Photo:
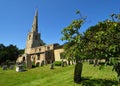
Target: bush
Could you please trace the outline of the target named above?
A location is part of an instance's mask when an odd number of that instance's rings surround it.
[[[61,61],[55,61],[54,64],[56,66],[61,66]]]
[[[112,56],[109,60],[109,65],[115,65],[117,63],[117,59],[113,57]]]

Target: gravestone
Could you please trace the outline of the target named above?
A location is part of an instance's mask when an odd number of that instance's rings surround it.
[[[64,61],[64,66],[67,66],[67,61]]]
[[[93,64],[94,62],[91,58],[89,61],[89,64]]]
[[[51,63],[50,69],[54,69],[54,63]]]
[[[97,66],[98,65],[98,61],[99,60],[95,59],[94,64],[94,66]]]
[[[17,64],[16,67],[16,72],[20,72],[24,71],[24,65],[22,64]]]
[[[2,68],[2,70],[7,70],[7,65],[3,65]]]
[[[9,69],[13,70],[14,69],[14,65],[10,65]]]
[[[62,59],[61,64],[61,66],[64,67],[64,61]]]

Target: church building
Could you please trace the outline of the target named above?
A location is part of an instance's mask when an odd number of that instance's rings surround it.
[[[27,67],[29,68],[33,68],[32,67],[33,62],[35,65],[40,65],[43,61],[45,64],[49,64],[55,61],[59,61],[63,60],[61,58],[61,54],[63,51],[63,50],[62,46],[56,43],[47,45],[43,45],[41,38],[41,35],[38,31],[38,10],[36,10],[33,22],[31,31],[29,32],[27,38],[25,51],[23,55],[19,55],[19,56],[16,62],[25,62]]]

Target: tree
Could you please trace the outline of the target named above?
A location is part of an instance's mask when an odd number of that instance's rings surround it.
[[[13,45],[5,46],[2,44],[0,44],[0,66],[2,63],[6,63],[7,60],[14,61],[16,61],[17,57],[18,57],[19,51],[17,47]]]
[[[61,40],[66,42],[64,45],[64,52],[65,50],[64,54],[67,59],[75,59],[76,63],[74,73],[74,82],[79,83],[81,80],[82,66],[82,61],[81,61],[83,57],[83,53],[82,53],[84,49],[83,49],[82,34],[80,34],[79,30],[83,24],[85,20],[86,19],[83,18],[79,19],[73,20],[73,22],[65,28],[62,30],[63,38],[62,36]],[[76,13],[79,14],[79,12]]]
[[[24,54],[24,49],[19,49],[19,54]]]
[[[4,49],[6,47],[2,44],[0,44],[0,50]]]
[[[106,21],[100,22],[96,25],[91,27],[85,32],[84,36],[86,40],[86,47],[87,45],[86,49],[87,47],[86,51],[90,51],[88,52],[92,53],[92,57],[95,58],[101,59],[103,58],[107,60],[111,57],[117,57],[119,56],[120,46],[120,23],[116,21],[108,20],[104,20]]]
[[[108,36],[107,38],[108,35],[106,31],[107,31],[107,24],[106,26],[105,22],[100,22],[96,25],[91,27],[84,33],[84,37],[86,41],[86,45],[85,50],[88,57],[94,59],[99,60],[97,59],[102,59],[103,58],[107,60],[109,58],[105,58],[107,55],[107,49],[108,45],[107,40]],[[94,64],[95,66],[97,65],[95,64]]]
[[[8,60],[15,61],[16,61],[17,57],[18,57],[19,51],[17,47],[13,45],[10,45],[6,47],[6,51],[8,52]]]
[[[92,57],[93,58],[102,59],[102,58],[106,60],[107,63],[111,57],[115,59],[120,59],[120,52],[119,54],[120,50],[120,21],[119,23],[120,19],[120,14],[112,14],[111,17],[111,19],[108,19],[104,21],[100,22],[94,26],[90,27],[84,34],[84,38],[86,39],[86,46],[85,51],[87,54],[87,55]],[[112,62],[115,68],[114,68],[118,75],[119,78],[120,76],[120,68],[117,66],[120,66],[120,63],[116,61],[117,62]]]

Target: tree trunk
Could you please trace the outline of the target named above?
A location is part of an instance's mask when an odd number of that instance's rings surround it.
[[[83,66],[82,62],[76,62],[74,73],[74,82],[76,83],[80,83],[82,79],[81,78],[82,70],[82,66]]]

